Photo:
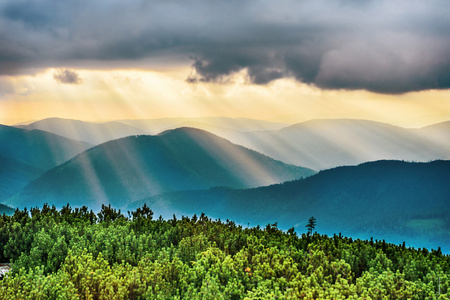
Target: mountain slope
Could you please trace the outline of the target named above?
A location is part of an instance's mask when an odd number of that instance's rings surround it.
[[[320,172],[308,178],[277,185],[252,189],[239,189],[217,188],[208,190],[180,192],[160,195],[130,204],[129,210],[146,203],[157,214],[169,217],[168,212],[186,215],[203,212],[212,217],[225,219],[229,218],[239,222],[264,225],[268,223],[278,222],[279,226],[285,229],[295,226],[298,232],[306,232],[305,226],[309,217],[314,216],[317,220],[317,231],[329,234],[341,232],[346,235],[364,238],[372,237],[398,243],[405,241],[419,247],[436,248],[441,245],[446,252],[450,252],[450,161],[436,161],[428,163],[410,163],[399,161],[378,161],[349,167],[340,167]]]
[[[8,157],[44,171],[54,167],[64,162],[92,146],[90,144],[70,139],[40,130],[28,130],[2,125],[0,125],[0,155],[6,158]]]
[[[68,160],[77,154],[89,148],[89,144],[69,139],[50,133],[44,131],[36,130],[31,131],[8,126],[0,125],[0,202],[13,194],[21,190],[24,186],[47,170],[52,168]]]
[[[427,126],[414,131],[425,139],[431,141],[429,142],[441,147],[445,147],[446,149],[450,149],[450,121],[447,121]],[[447,159],[450,159],[450,150],[447,153]]]
[[[346,165],[353,165],[365,162],[386,159],[391,159],[415,161],[428,161],[438,159],[449,159],[450,146],[441,144],[435,139],[431,139],[415,130],[406,129],[378,122],[360,120],[340,119],[338,120],[315,120],[297,124],[275,131],[265,131],[244,133],[236,139],[229,139],[233,142],[255,150],[286,163],[305,166],[313,169],[320,170]]]
[[[37,178],[42,172],[41,170],[33,167],[9,157],[5,157],[0,154],[0,202],[6,199],[22,189],[24,187],[31,181]]]
[[[132,135],[137,135],[146,134],[143,130],[124,124],[118,122],[94,123],[76,120],[56,118],[49,118],[47,119],[41,120],[25,126],[21,126],[21,128],[30,129],[28,130],[37,129],[42,130],[63,136],[69,138],[89,143],[95,145],[108,141]]]
[[[268,185],[311,175],[316,172],[308,169],[285,164],[251,150],[233,144],[226,140],[204,131],[190,128],[181,128],[165,132],[157,136],[143,136],[129,137],[108,142],[93,148],[77,156],[68,162],[46,173],[28,185],[20,194],[9,200],[8,204],[17,207],[41,205],[45,202],[59,206],[69,203],[73,205],[87,205],[96,209],[103,203],[110,203],[116,207],[122,207],[130,201],[170,191],[202,189],[218,186],[228,186],[238,188]]]

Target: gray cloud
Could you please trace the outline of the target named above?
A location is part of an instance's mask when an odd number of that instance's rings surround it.
[[[281,1],[199,0],[184,1],[178,0],[162,1],[150,0],[110,1],[4,0],[0,5],[0,74],[14,75],[32,68],[79,66],[86,68],[101,65],[113,67],[129,64],[135,66],[145,59],[170,60],[174,57],[185,57],[195,71],[186,80],[190,82],[227,82],[229,75],[246,69],[250,81],[256,84],[266,84],[278,78],[288,77],[326,89],[364,89],[381,93],[401,93],[426,89],[450,89],[450,4],[447,0],[411,1],[368,0],[354,1],[312,1],[290,0]]]
[[[58,82],[64,84],[79,84],[83,82],[76,72],[73,71],[68,69],[61,69],[56,71],[53,75],[53,78]]]

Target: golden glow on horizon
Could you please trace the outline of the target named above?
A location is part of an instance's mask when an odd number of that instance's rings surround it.
[[[245,72],[237,73],[230,84],[203,83],[191,84],[184,81],[190,71],[188,67],[157,72],[137,70],[75,70],[82,80],[80,84],[60,84],[53,77],[55,69],[49,69],[34,76],[0,77],[4,81],[14,88],[15,92],[7,94],[0,94],[0,123],[8,125],[51,117],[69,118],[90,121],[105,121],[121,119],[149,119],[167,117],[196,117],[211,116],[242,117],[291,123],[295,123],[313,119],[346,118],[375,120],[405,127],[419,127],[444,121],[450,120],[450,90],[434,90],[410,93],[401,95],[385,95],[362,91],[331,91],[323,90],[287,79],[278,80],[266,86],[249,85],[245,79]]]

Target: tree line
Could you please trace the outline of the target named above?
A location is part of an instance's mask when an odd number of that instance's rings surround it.
[[[18,210],[11,216],[0,216],[0,261],[11,263],[12,270],[0,280],[0,299],[360,299],[450,299],[450,257],[442,254],[440,250],[414,249],[401,245],[395,245],[380,241],[354,239],[337,234],[331,237],[312,232],[316,221],[313,217],[307,224],[308,234],[296,234],[294,227],[285,232],[277,228],[277,223],[263,227],[245,228],[229,220],[212,220],[203,214],[166,220],[156,217],[147,205],[130,212],[125,213],[105,205],[97,215],[86,207],[72,208],[68,205],[60,209],[45,205],[41,208]]]

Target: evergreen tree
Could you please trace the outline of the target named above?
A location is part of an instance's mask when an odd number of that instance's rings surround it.
[[[307,225],[305,226],[308,230],[308,235],[311,235],[313,231],[315,228],[316,223],[316,219],[312,216],[313,217],[309,218]]]

